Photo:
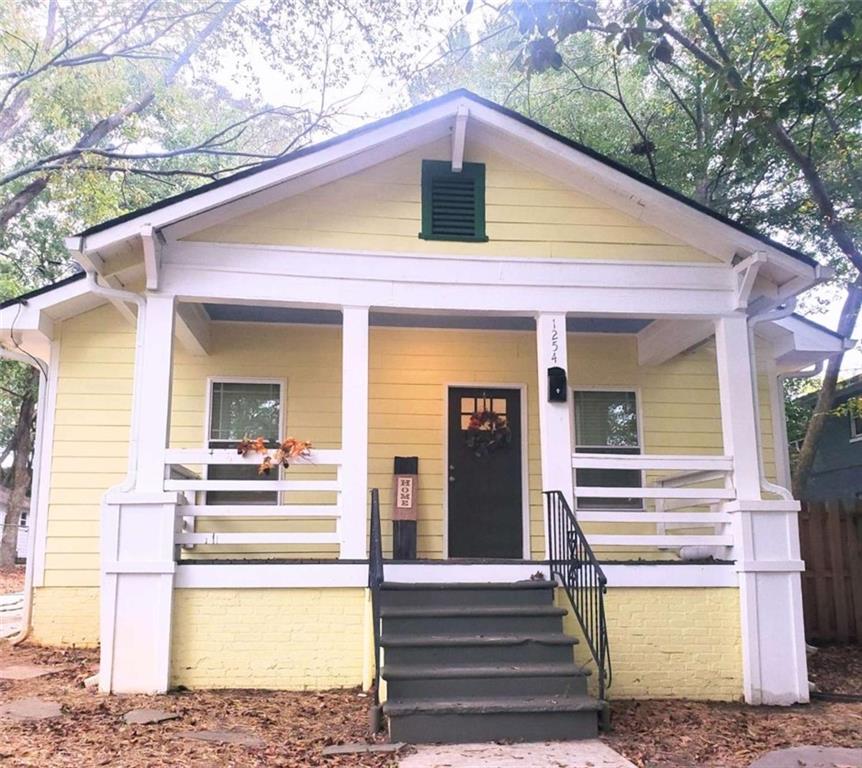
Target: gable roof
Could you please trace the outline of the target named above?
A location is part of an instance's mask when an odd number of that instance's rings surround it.
[[[810,267],[817,267],[818,263],[810,256],[787,246],[688,197],[669,187],[654,181],[617,161],[560,134],[515,111],[479,96],[466,89],[458,89],[380,120],[368,124],[322,142],[317,143],[182,193],[161,200],[150,205],[89,227],[75,236],[82,239],[144,217],[184,201],[192,201],[208,193],[237,183],[334,147],[382,128],[423,114],[448,103],[463,100],[475,103],[517,122],[565,147],[572,149],[613,170],[668,197],[685,206]]]

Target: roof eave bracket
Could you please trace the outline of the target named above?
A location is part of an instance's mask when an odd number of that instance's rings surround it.
[[[458,107],[455,117],[452,135],[452,155],[451,166],[453,172],[459,173],[463,170],[464,154],[466,138],[466,131],[469,114],[468,108],[463,104]]]
[[[162,245],[160,236],[150,224],[145,224],[141,226],[140,234],[143,251],[146,280],[146,288],[153,291],[158,290],[159,284],[159,275],[161,259]]]
[[[736,286],[734,308],[738,310],[743,310],[747,308],[755,282],[761,266],[769,261],[767,255],[761,251],[757,251],[743,260],[734,267],[734,271],[736,278]]]

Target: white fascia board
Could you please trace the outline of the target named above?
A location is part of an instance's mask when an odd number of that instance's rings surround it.
[[[149,211],[104,230],[79,239],[78,250],[92,252],[111,246],[119,241],[139,235],[142,223],[146,222],[155,229],[160,229],[183,219],[248,196],[324,167],[332,163],[382,145],[397,148],[405,135],[443,121],[438,134],[445,135],[452,118],[460,106],[467,106],[467,99],[459,98],[385,124],[356,136],[348,138],[316,151],[311,151],[296,158],[200,193],[161,208]]]

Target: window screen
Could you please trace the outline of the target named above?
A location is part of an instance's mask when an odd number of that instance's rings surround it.
[[[273,445],[280,439],[281,385],[276,383],[224,382],[213,382],[211,391],[208,442],[209,448],[232,448],[246,436],[253,438],[262,436]],[[275,504],[279,501],[277,492],[227,491],[211,491],[206,494],[206,504]],[[267,480],[273,476],[259,476],[255,465],[209,465],[207,479]]]
[[[622,454],[640,454],[636,396],[634,392],[616,391],[576,391],[574,395],[575,403],[575,450],[579,453]],[[595,486],[610,487],[640,487],[642,483],[641,471],[637,470],[580,469],[576,473],[576,485],[583,487]],[[642,508],[642,500],[637,498],[625,499],[612,499],[581,496],[577,499],[579,508]]]

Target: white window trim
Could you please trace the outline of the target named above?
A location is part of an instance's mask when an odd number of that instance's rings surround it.
[[[635,394],[638,446],[640,453],[644,454],[644,441],[641,386],[601,385],[574,385],[570,384],[573,400],[570,413],[573,444],[571,452],[576,453],[578,448],[576,409],[575,399],[578,392],[631,392]],[[625,507],[624,511],[636,511],[645,509],[645,499],[640,499],[641,504],[640,508]],[[644,486],[646,481],[645,472],[641,470],[641,485]],[[579,502],[576,495],[575,502],[575,513],[579,508]],[[602,507],[602,511],[614,511],[612,507]]]
[[[850,427],[850,435],[849,442],[857,442],[862,441],[862,433],[858,433],[856,430],[856,419],[861,417],[859,415],[855,415],[852,411],[847,415],[849,415]]]

